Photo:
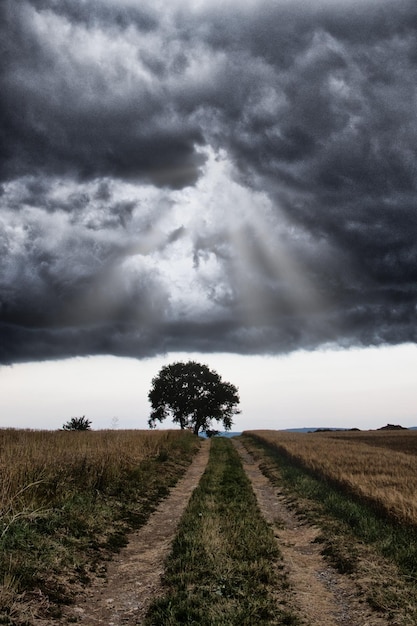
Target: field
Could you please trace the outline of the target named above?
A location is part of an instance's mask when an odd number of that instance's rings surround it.
[[[330,482],[379,510],[395,521],[417,527],[417,431],[368,431],[364,432],[348,431],[343,432],[335,431],[310,433],[306,434],[277,431],[255,431],[247,433],[277,450],[321,479]]]
[[[31,431],[6,429],[0,432],[0,624],[28,624],[33,611],[52,617],[59,615],[59,606],[70,601],[81,585],[87,584],[90,577],[99,574],[103,559],[126,543],[127,532],[143,524],[151,511],[185,470],[199,444],[191,434],[177,431],[118,431],[72,432]]]
[[[417,621],[417,432],[403,431],[290,433],[281,431],[249,431],[234,440],[219,438],[202,442],[188,431],[96,431],[78,432],[22,431],[0,429],[0,623],[9,626],[59,625],[83,621],[92,623],[99,610],[110,617],[102,622],[157,625],[204,624],[209,626],[306,624],[328,626],[322,615],[345,615],[354,623],[375,626],[413,626]],[[145,543],[156,555],[158,541],[172,548],[167,560],[152,561],[152,586],[147,583],[144,555]],[[182,480],[170,505],[170,490],[194,460],[191,470],[200,462],[200,472],[186,495]],[[130,601],[125,600],[123,579],[130,567],[134,598],[144,617],[137,621]],[[173,507],[183,507],[169,537],[165,536],[166,519],[173,519]],[[141,548],[129,533],[143,526],[148,538]],[[164,497],[163,513],[149,520],[150,513]],[[123,556],[129,536],[137,559]],[[92,619],[81,606],[87,590]],[[107,568],[107,564],[118,551],[120,556]]]

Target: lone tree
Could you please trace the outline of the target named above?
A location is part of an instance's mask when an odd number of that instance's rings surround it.
[[[192,429],[196,436],[200,430],[204,432],[209,436],[215,435],[219,432],[211,429],[212,420],[221,421],[225,430],[230,430],[232,425],[232,416],[241,412],[237,408],[239,401],[238,389],[231,383],[223,382],[217,372],[211,370],[205,365],[192,361],[186,363],[178,362],[163,367],[158,374],[152,381],[152,387],[148,395],[153,410],[148,421],[150,428],[155,428],[157,421],[161,422],[170,416],[173,422],[180,424],[181,429]]]
[[[83,417],[73,417],[63,425],[63,430],[70,431],[85,431],[91,429],[91,421],[82,416]]]

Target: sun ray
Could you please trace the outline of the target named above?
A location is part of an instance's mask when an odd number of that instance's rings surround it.
[[[325,303],[314,283],[311,270],[307,265],[308,260],[314,260],[318,247],[307,234],[291,224],[280,208],[263,192],[255,191],[239,182],[232,165],[226,154],[222,153],[213,159],[212,165],[215,170],[214,187],[219,198],[219,187],[223,190],[223,201],[221,207],[215,207],[209,202],[212,220],[221,217],[221,226],[227,240],[228,258],[222,259],[223,265],[227,265],[227,272],[230,276],[230,286],[235,302],[235,308],[248,324],[273,323],[282,315],[306,315],[321,310]],[[219,248],[219,238],[213,237]]]

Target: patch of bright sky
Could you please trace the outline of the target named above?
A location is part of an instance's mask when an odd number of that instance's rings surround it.
[[[20,364],[0,367],[0,427],[59,429],[70,417],[84,415],[91,420],[93,428],[146,428],[150,408],[147,398],[152,379],[164,364],[192,359],[205,363],[216,370],[223,379],[239,386],[242,414],[236,417],[233,430],[256,429],[277,429],[325,426],[368,429],[378,428],[388,423],[417,426],[417,392],[415,381],[417,366],[417,345],[409,344],[395,347],[329,351],[298,352],[285,356],[268,357],[221,354],[171,354],[144,360],[109,357],[89,357],[50,362]],[[165,422],[163,428],[172,428],[171,422]]]
[[[245,309],[252,312],[253,321],[267,317],[270,312],[259,288],[258,274],[263,272],[263,265],[267,264],[276,282],[289,286],[294,306],[303,310],[317,304],[317,295],[296,263],[297,240],[307,235],[289,224],[277,206],[273,207],[266,193],[253,190],[238,182],[234,168],[225,151],[214,152],[210,147],[203,151],[207,159],[202,176],[195,187],[174,192],[171,197],[173,204],[166,225],[161,219],[157,227],[166,230],[168,223],[172,231],[175,225],[182,233],[161,253],[155,255],[148,263],[154,263],[169,290],[173,311],[171,317],[175,314],[182,318],[204,316],[208,311],[212,316],[221,311],[222,304],[238,292]],[[262,258],[258,258],[252,247],[257,243],[262,252]],[[230,267],[237,283],[233,283],[230,273]],[[321,243],[323,255],[325,246]],[[225,272],[224,264],[229,266]],[[302,245],[308,245],[307,239]],[[286,243],[287,238],[292,246]]]

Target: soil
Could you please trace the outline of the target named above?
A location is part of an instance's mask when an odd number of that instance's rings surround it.
[[[258,463],[237,439],[233,439],[247,474],[250,479],[262,513],[273,528],[283,560],[284,571],[288,578],[290,588],[286,591],[285,603],[299,618],[301,624],[312,626],[388,626],[388,622],[360,599],[357,587],[349,577],[340,574],[326,562],[320,552],[321,548],[317,540],[320,530],[299,516],[291,506],[285,495],[262,474]],[[193,491],[201,477],[208,461],[210,442],[204,441],[199,452],[185,475],[152,515],[146,525],[130,536],[129,543],[108,566],[106,578],[95,581],[78,600],[75,606],[67,607],[63,617],[48,624],[82,623],[90,626],[101,624],[107,626],[132,626],[141,624],[152,600],[162,593],[162,578],[165,560],[169,552],[179,521]]]

